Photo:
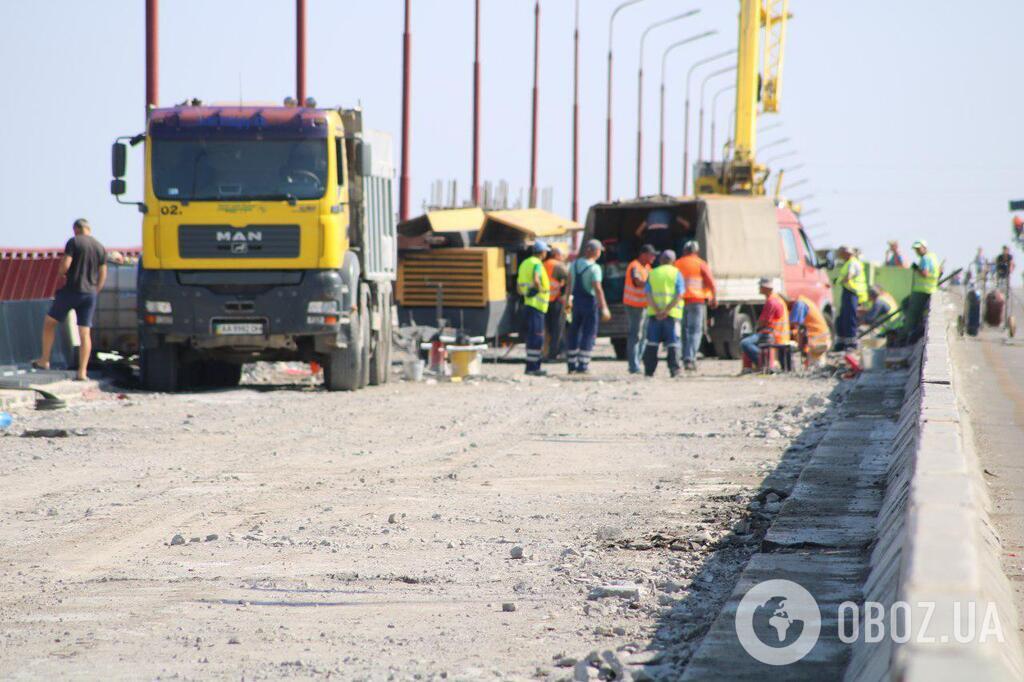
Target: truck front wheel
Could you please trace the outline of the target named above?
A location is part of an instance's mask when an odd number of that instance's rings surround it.
[[[182,385],[182,372],[181,351],[177,344],[161,343],[154,346],[142,348],[140,358],[140,371],[143,388],[147,390],[158,392],[176,392]]]
[[[324,385],[327,391],[352,391],[361,387],[360,381],[363,374],[362,358],[364,354],[363,349],[364,338],[362,332],[363,322],[367,312],[363,309],[356,312],[352,317],[350,325],[350,336],[347,348],[334,348],[327,354],[323,369]]]

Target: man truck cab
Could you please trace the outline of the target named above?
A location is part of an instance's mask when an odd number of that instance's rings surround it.
[[[198,104],[151,110],[145,134],[119,140],[114,144],[112,193],[120,200],[125,191],[126,141],[145,144],[144,199],[137,204],[142,214],[142,260],[137,283],[142,383],[151,390],[169,391],[200,384],[229,385],[238,383],[243,363],[259,360],[296,360],[322,363],[328,390],[350,390],[387,381],[390,361],[392,292],[396,263],[395,227],[391,199],[391,145],[388,136],[363,129],[362,111],[289,106],[203,106]]]

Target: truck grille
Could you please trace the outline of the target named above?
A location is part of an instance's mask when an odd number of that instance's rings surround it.
[[[178,232],[179,252],[181,258],[247,259],[256,258],[295,258],[299,256],[300,248],[300,230],[298,225],[251,225],[240,228],[224,225],[181,225]]]
[[[436,304],[438,284],[443,287],[443,304],[449,307],[484,307],[493,294],[489,289],[503,286],[502,277],[498,272],[497,253],[489,253],[493,249],[439,249],[428,252],[404,254],[400,260],[397,285],[397,298],[400,305],[407,307],[432,307]]]

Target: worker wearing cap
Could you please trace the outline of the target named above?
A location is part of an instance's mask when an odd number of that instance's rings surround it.
[[[644,370],[647,377],[654,376],[658,363],[658,354],[661,343],[666,346],[669,370],[672,377],[676,377],[680,369],[679,355],[680,351],[679,325],[683,315],[685,288],[683,277],[674,264],[676,254],[671,250],[665,250],[658,258],[659,265],[651,271],[646,288],[647,304],[647,319],[646,345],[644,356]]]
[[[905,319],[901,334],[902,340],[909,343],[916,341],[920,337],[924,322],[926,318],[931,296],[937,290],[941,272],[941,268],[938,256],[929,250],[927,243],[923,239],[913,242],[913,249],[918,256],[918,261],[912,265],[913,277],[910,297],[905,312]]]
[[[765,302],[757,323],[757,331],[741,340],[741,348],[745,356],[744,370],[750,367],[757,367],[760,363],[760,346],[771,344],[779,345],[788,344],[790,340],[790,331],[788,310],[785,302],[776,291],[777,287],[773,279],[763,277],[759,282],[760,293],[765,297]]]
[[[549,307],[545,317],[547,337],[547,360],[555,360],[562,350],[562,333],[564,322],[564,287],[568,274],[563,253],[559,247],[553,245],[544,264],[550,283]]]
[[[839,316],[837,323],[837,331],[836,350],[840,351],[857,347],[858,307],[868,301],[866,272],[863,264],[850,247],[839,246],[838,255],[842,261],[835,284],[841,287],[841,296]]]
[[[885,336],[890,332],[895,331],[902,327],[903,321],[899,305],[891,294],[878,285],[869,288],[869,298],[871,302],[871,306],[863,321],[870,326],[884,320],[877,328],[878,336]]]
[[[567,289],[571,292],[567,307],[571,314],[571,320],[566,341],[568,372],[584,374],[589,373],[589,365],[597,334],[599,317],[605,320],[611,319],[602,285],[603,274],[601,266],[596,263],[603,251],[603,244],[595,239],[587,242],[584,246],[581,255],[570,265]]]
[[[696,356],[702,341],[709,300],[712,307],[716,306],[716,285],[709,266],[699,255],[699,243],[692,239],[684,244],[682,256],[674,263],[682,276],[685,285],[683,323],[683,365],[686,370],[696,370]]]
[[[542,240],[536,240],[532,247],[532,255],[525,259],[518,268],[517,285],[518,293],[523,297],[524,333],[526,340],[526,375],[542,376],[546,373],[541,368],[541,358],[544,341],[545,317],[549,306],[550,284],[547,272],[542,262],[549,249],[548,245]]]
[[[807,361],[809,367],[819,365],[832,344],[830,328],[820,308],[809,298],[803,295],[799,295],[789,308],[789,322],[792,335],[796,337],[799,346]]]
[[[639,255],[628,265],[625,275],[623,295],[623,303],[627,319],[626,355],[628,363],[628,369],[631,374],[641,373],[640,365],[643,354],[646,323],[647,296],[646,291],[649,275],[657,255],[655,248],[648,244],[641,246]]]

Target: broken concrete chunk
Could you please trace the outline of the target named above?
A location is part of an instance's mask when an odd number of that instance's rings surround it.
[[[610,597],[637,600],[643,596],[644,591],[642,587],[634,583],[622,582],[613,582],[600,585],[592,588],[589,594],[589,599],[597,599]]]

